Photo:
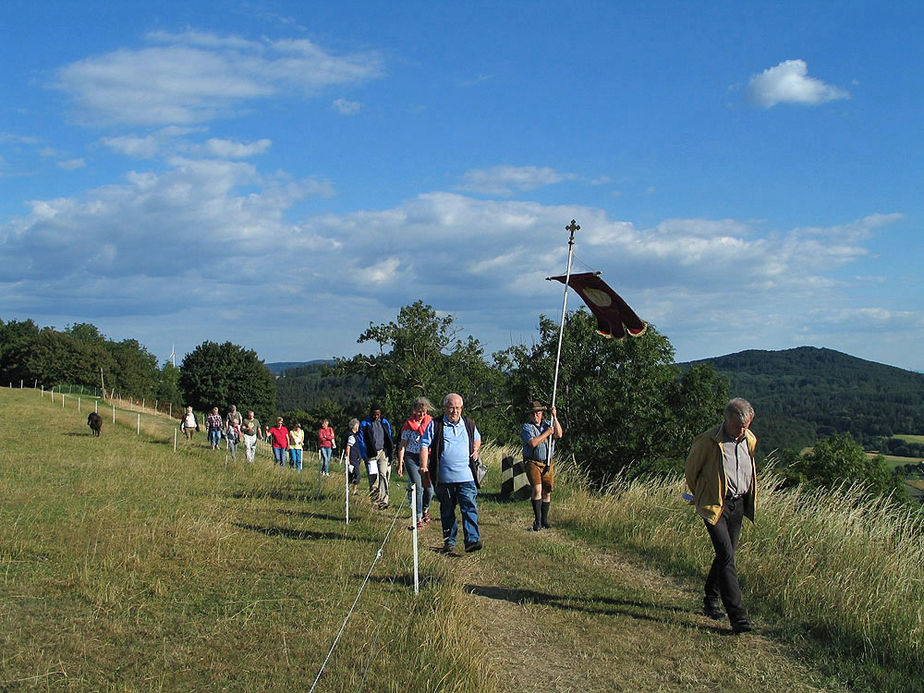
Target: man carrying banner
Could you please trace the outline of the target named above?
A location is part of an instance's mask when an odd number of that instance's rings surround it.
[[[563,432],[554,405],[551,409],[551,420],[544,420],[543,415],[546,409],[539,401],[532,401],[528,412],[529,420],[521,426],[522,449],[526,473],[532,487],[532,503],[534,514],[533,532],[551,528],[548,521],[551,493],[554,487],[554,471],[552,463],[552,456],[554,449],[554,442],[549,438],[561,439]]]

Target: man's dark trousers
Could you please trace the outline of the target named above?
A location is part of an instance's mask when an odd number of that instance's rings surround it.
[[[715,525],[705,524],[715,551],[715,557],[705,583],[705,597],[707,601],[717,602],[720,596],[731,623],[747,621],[747,614],[743,606],[740,587],[735,564],[735,554],[740,534],[743,517],[743,499],[726,498],[722,514]]]

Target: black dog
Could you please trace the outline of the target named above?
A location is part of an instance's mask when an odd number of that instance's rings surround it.
[[[95,412],[91,412],[88,416],[87,423],[92,430],[93,436],[100,436],[103,419],[99,414]]]

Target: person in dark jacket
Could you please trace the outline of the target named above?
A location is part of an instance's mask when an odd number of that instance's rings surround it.
[[[393,457],[393,444],[391,427],[387,419],[382,416],[381,408],[377,405],[373,405],[370,410],[370,415],[361,422],[360,429],[363,454],[369,478],[370,492],[370,501],[374,508],[381,509],[387,508],[389,503],[389,485],[391,470],[391,461]]]
[[[359,419],[354,418],[349,421],[349,432],[345,448],[346,468],[351,488],[351,494],[355,494],[359,483],[361,466],[364,462],[364,449],[361,442],[362,438],[361,434],[359,433],[360,423]]]

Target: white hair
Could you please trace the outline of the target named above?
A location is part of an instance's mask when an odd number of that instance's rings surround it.
[[[443,400],[442,405],[444,408],[448,406],[450,398],[457,397],[464,405],[463,399],[460,394],[454,393],[450,393],[445,396]]]

